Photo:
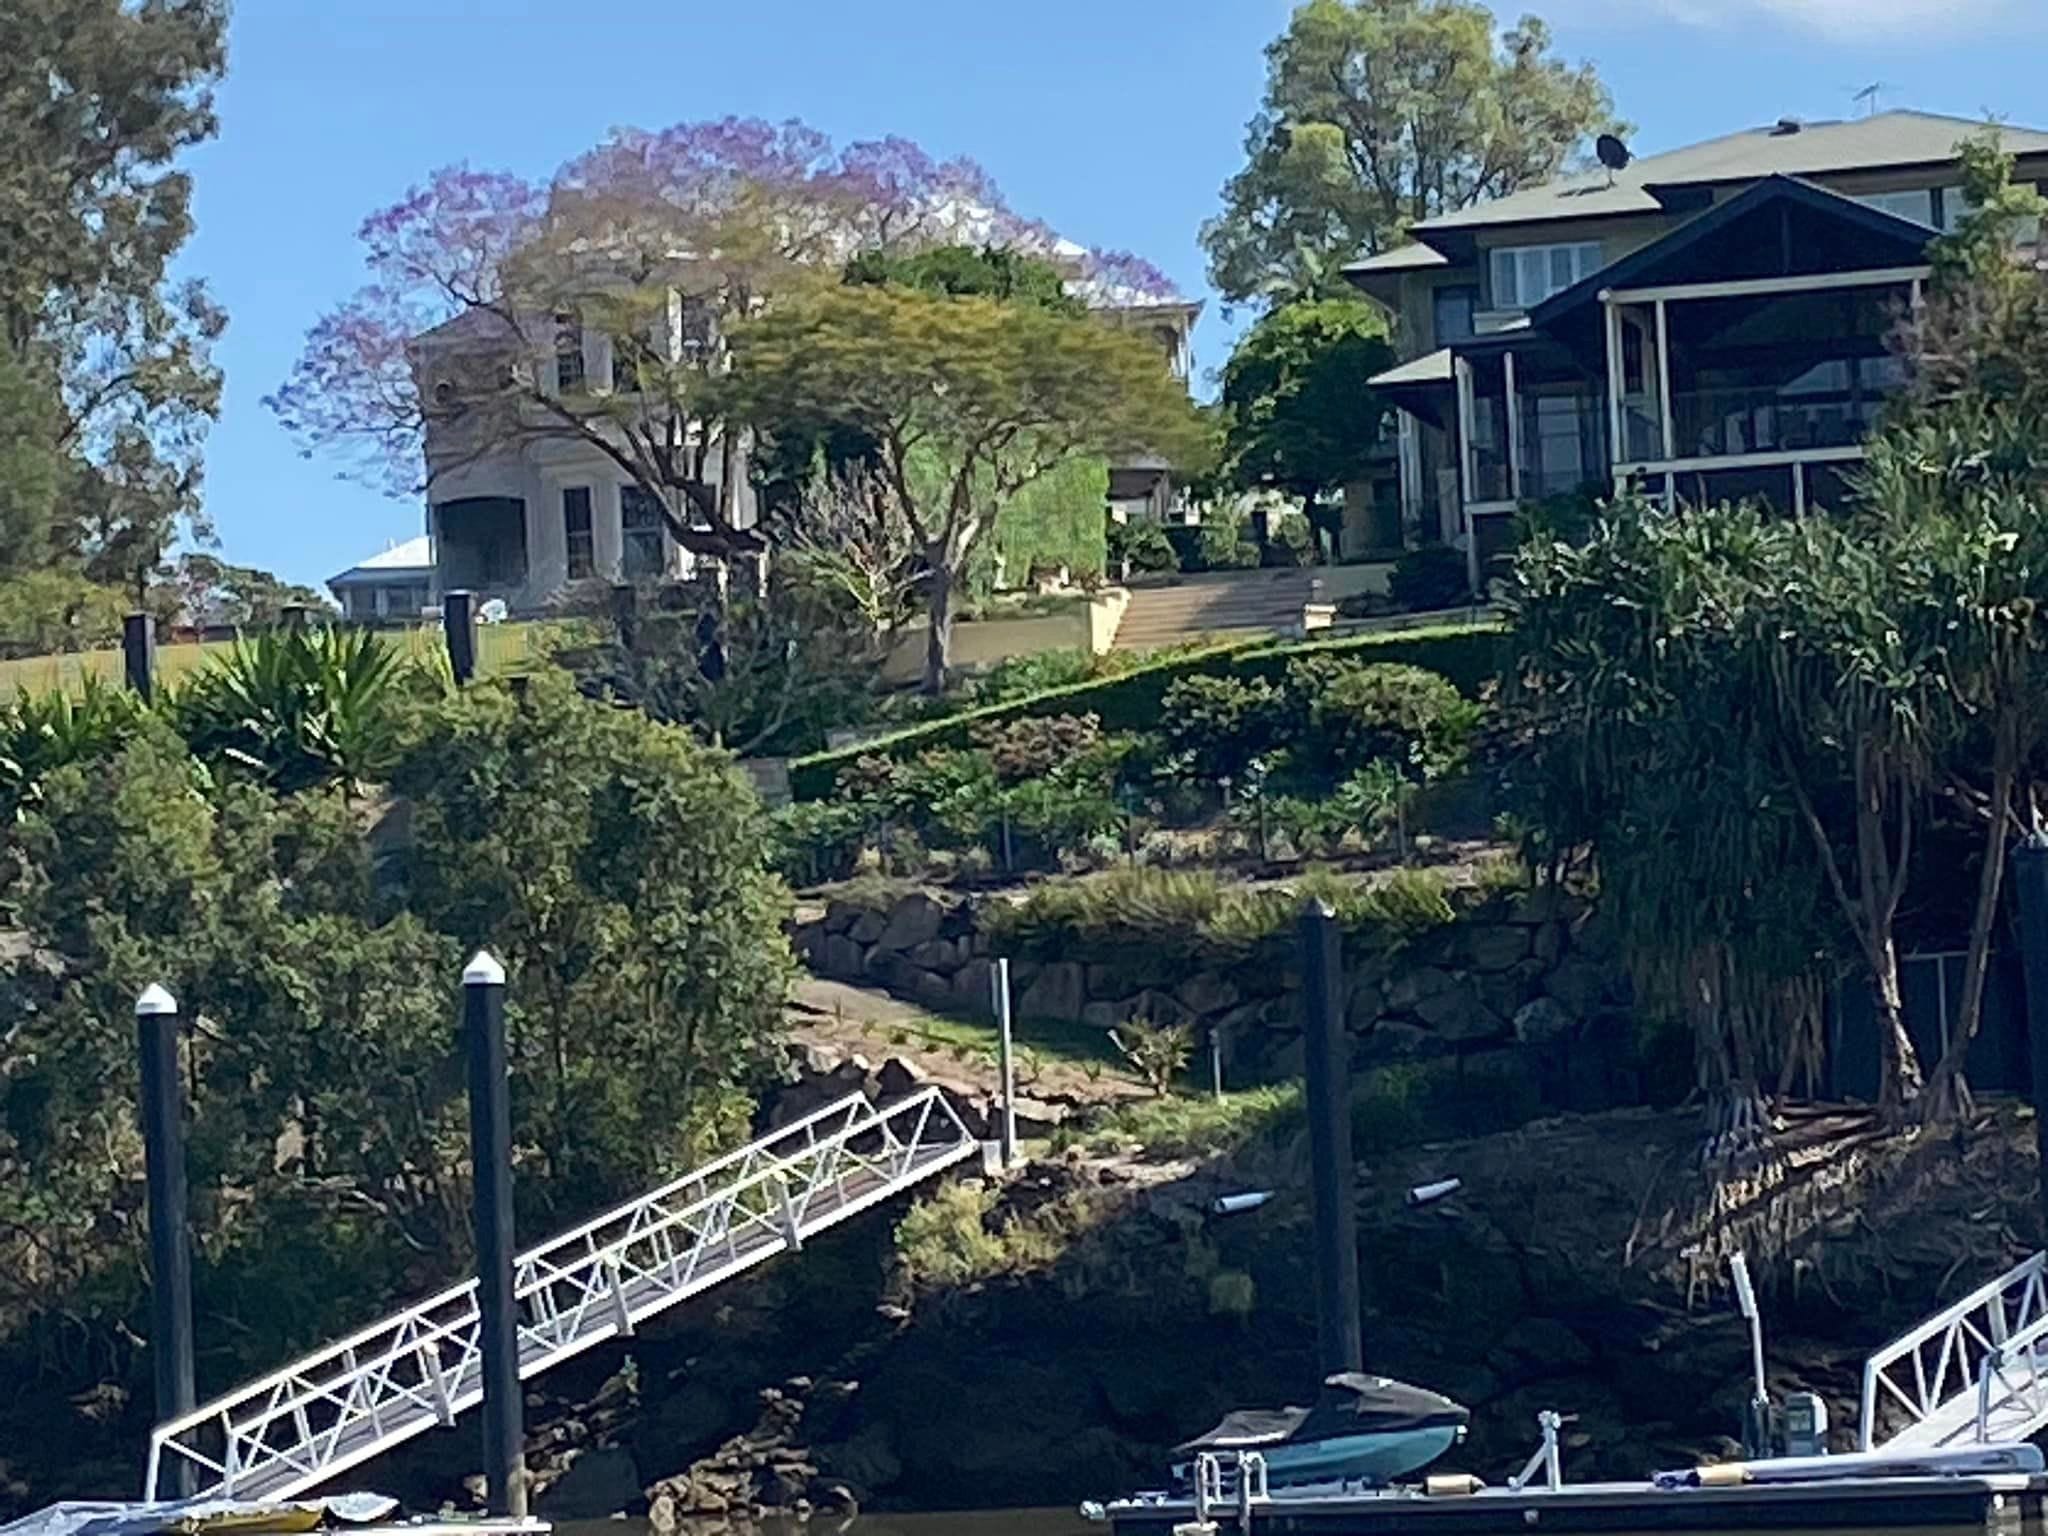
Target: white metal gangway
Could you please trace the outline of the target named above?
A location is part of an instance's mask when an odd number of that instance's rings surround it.
[[[979,1145],[935,1086],[880,1109],[858,1092],[518,1256],[514,1266],[521,1378],[532,1377],[711,1287],[942,1170],[979,1154]],[[434,1426],[447,1424],[482,1398],[477,1282],[473,1278],[154,1429],[144,1495],[152,1500],[171,1460],[190,1462],[199,1494],[247,1499],[293,1497]]]
[[[2021,1441],[2048,1426],[2048,1377],[2041,1358],[2048,1353],[2048,1252],[2035,1255],[1936,1314],[1868,1359],[1864,1372],[1859,1429],[1861,1450],[1919,1450]],[[1889,1436],[1877,1433],[1879,1413],[1905,1422]]]

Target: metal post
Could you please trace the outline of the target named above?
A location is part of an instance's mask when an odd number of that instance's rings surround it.
[[[154,620],[149,614],[138,612],[125,616],[123,626],[124,675],[127,686],[146,704],[152,702],[156,652],[156,636]]]
[[[2011,877],[2016,887],[2028,1026],[2027,1032],[2036,1133],[2044,1227],[2048,1227],[2048,834],[2036,831],[2011,851]]]
[[[1007,1170],[1015,1165],[1017,1152],[1012,1037],[1012,1018],[1009,959],[1004,957],[996,959],[992,973],[992,1003],[999,1033],[999,1081],[1001,1100],[1001,1115],[999,1141],[1002,1166]]]
[[[1212,1022],[1209,1031],[1209,1049],[1213,1097],[1220,1102],[1224,1096],[1223,1055],[1221,1028]]]
[[[147,1200],[151,1250],[152,1354],[157,1422],[183,1417],[196,1405],[185,1133],[178,1061],[180,1026],[177,1002],[163,986],[152,984],[137,998],[135,1008],[141,1075],[141,1112],[147,1172]],[[185,1456],[173,1456],[167,1468],[167,1484],[151,1495],[180,1499],[192,1496],[194,1464]]]
[[[443,621],[447,648],[455,681],[459,685],[465,685],[473,679],[476,671],[475,595],[465,589],[446,592],[443,597]]]
[[[1738,1251],[1730,1258],[1730,1268],[1740,1313],[1747,1322],[1750,1335],[1753,1381],[1752,1395],[1745,1411],[1743,1433],[1745,1454],[1752,1460],[1771,1455],[1770,1413],[1761,1316],[1744,1255]]]
[[[1300,920],[1304,986],[1305,1097],[1310,1130],[1320,1366],[1325,1375],[1362,1369],[1361,1321],[1355,1226],[1354,1179],[1348,1098],[1348,1044],[1342,1018],[1343,994],[1339,930],[1333,906],[1320,898],[1309,901]]]
[[[485,1473],[490,1513],[523,1517],[527,1507],[522,1451],[522,1404],[519,1384],[508,1066],[504,1014],[505,970],[489,953],[480,950],[463,973],[463,1022],[468,1070],[482,1364]]]

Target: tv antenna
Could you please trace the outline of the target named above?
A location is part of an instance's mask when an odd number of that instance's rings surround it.
[[[1890,88],[1886,82],[1876,81],[1852,92],[1852,100],[1863,108],[1863,115],[1867,117],[1875,114],[1879,108],[1881,94]]]

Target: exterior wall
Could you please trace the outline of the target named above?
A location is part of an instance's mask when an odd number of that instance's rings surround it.
[[[1109,651],[1131,596],[1126,589],[1111,586],[1095,594],[1091,600],[1064,611],[1037,617],[956,622],[952,634],[951,661],[955,667],[984,667],[1010,658],[1061,650],[1083,649],[1098,655]],[[885,680],[906,684],[922,676],[927,629],[920,624],[906,627],[882,669]]]

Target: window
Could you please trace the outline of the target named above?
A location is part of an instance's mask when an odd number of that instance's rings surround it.
[[[573,315],[557,315],[555,374],[558,393],[571,393],[582,389],[586,381],[582,328]]]
[[[637,393],[640,388],[640,371],[644,363],[651,360],[650,350],[645,342],[637,336],[625,335],[612,338],[611,387],[615,393]]]
[[[1975,207],[1968,199],[1962,186],[1940,188],[1934,196],[1934,212],[1928,222],[1945,233],[1955,233]],[[2040,243],[2040,223],[2038,219],[2026,219],[2015,229],[2015,242],[2021,246],[2031,246]]]
[[[1439,347],[1470,338],[1475,334],[1475,313],[1478,307],[1478,288],[1472,285],[1438,287],[1433,294],[1434,342]]]
[[[1934,194],[1930,189],[1907,190],[1858,195],[1855,200],[1871,208],[1930,227],[1935,227]]]
[[[657,498],[640,486],[623,484],[620,491],[623,573],[628,580],[658,577],[665,569],[664,529],[661,505]]]
[[[1489,254],[1494,309],[1529,309],[1591,275],[1604,265],[1601,245],[1597,242],[1497,248]]]
[[[595,571],[591,488],[584,486],[563,488],[562,504],[568,579],[579,580],[591,577]]]

